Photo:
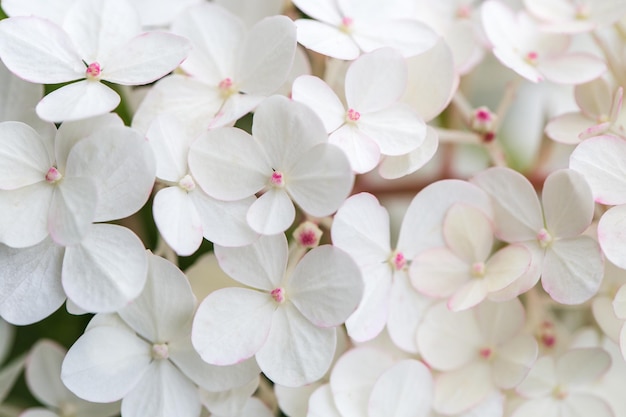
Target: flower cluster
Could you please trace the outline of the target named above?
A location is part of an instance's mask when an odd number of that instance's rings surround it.
[[[1,0],[0,33],[0,416],[21,417],[499,417],[626,416],[621,390],[626,380],[626,112],[622,104],[626,79],[626,2],[613,0],[391,0]],[[35,335],[32,347],[13,342],[38,322],[62,327],[81,314],[90,321],[68,345]]]

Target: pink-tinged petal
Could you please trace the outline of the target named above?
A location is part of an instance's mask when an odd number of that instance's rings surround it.
[[[235,70],[236,52],[241,45],[245,37],[245,28],[243,22],[236,16],[217,4],[209,3],[203,4],[188,8],[176,18],[172,25],[172,32],[185,37],[192,42],[193,48],[188,57],[181,66],[186,73],[210,85],[217,86],[221,81],[234,76]]]
[[[204,361],[214,365],[232,365],[243,361],[255,355],[267,341],[269,335],[277,305],[269,294],[243,288],[225,288],[211,293],[199,306],[194,319],[192,331],[192,344]]]
[[[187,39],[169,33],[159,32],[149,32],[138,36],[111,52],[111,54],[101,59],[102,71],[102,79],[115,83],[125,85],[141,85],[153,82],[166,75],[180,65],[189,53],[191,46]]]
[[[148,252],[148,278],[141,294],[128,305],[117,312],[131,328],[148,341],[157,342],[167,342],[173,339],[192,318],[195,307],[195,299],[188,281],[182,272],[174,265],[165,259]]]
[[[362,56],[351,64],[346,74],[345,85],[346,100],[349,107],[362,114],[380,111],[385,109],[396,103],[402,95],[407,83],[407,68],[405,59],[392,48],[382,48]]]
[[[338,147],[342,150],[349,161],[352,169],[355,173],[363,173],[368,172],[375,168],[380,160],[380,149],[374,140],[362,133],[357,126],[350,124],[346,124],[331,134],[329,138],[329,143]]]
[[[626,319],[626,285],[622,285],[616,293],[613,300],[613,305],[614,313],[618,318],[623,320]]]
[[[509,48],[512,46],[517,46],[519,34],[510,29],[517,28],[520,26],[513,10],[504,3],[492,0],[484,3],[481,9],[481,17],[486,36],[491,44],[495,47]]]
[[[538,351],[538,346],[535,337],[523,334],[519,334],[505,343],[495,351],[495,356],[492,367],[492,374],[493,380],[496,386],[502,389],[511,389],[517,386],[522,382],[537,359]]]
[[[342,417],[360,417],[368,415],[367,407],[372,389],[380,376],[396,362],[391,355],[384,351],[369,347],[361,347],[346,352],[336,363],[330,376],[330,385],[337,409]]]
[[[389,216],[386,210],[373,195],[366,193],[360,193],[347,199],[335,214],[331,231],[333,244],[349,253],[354,258],[358,265],[363,267],[387,261],[391,253],[389,241]]]
[[[492,393],[496,390],[491,379],[491,373],[490,366],[485,362],[472,362],[461,368],[440,374],[435,380],[435,386],[433,404],[434,410],[442,414],[451,415],[462,413],[477,405],[484,400]]]
[[[61,372],[61,367],[66,350],[56,343],[46,339],[42,339],[32,347],[28,357],[25,375],[26,382],[30,391],[39,402],[51,407],[59,407],[63,401],[73,399],[71,395],[64,386],[60,378]]]
[[[364,286],[360,270],[352,258],[345,252],[340,249],[330,245],[323,245],[312,250],[303,257],[296,267],[286,289],[287,296],[304,316],[315,325],[321,327],[331,327],[341,325],[354,312],[362,298]]]
[[[255,232],[265,235],[273,235],[281,233],[288,229],[292,224],[295,218],[295,208],[288,194],[285,190],[277,188],[271,188],[256,200],[249,208],[246,218],[249,225]]]
[[[584,53],[571,53],[553,58],[547,60],[543,60],[538,63],[538,69],[546,80],[561,84],[579,84],[588,82],[602,75],[607,70],[606,63],[602,60],[592,55]]]
[[[250,244],[258,238],[258,234],[250,227],[246,219],[247,212],[255,200],[255,197],[250,197],[246,199],[234,201],[223,201],[214,199],[199,190],[190,193],[190,197],[198,213],[201,222],[203,235],[208,240],[218,245],[236,247],[242,246]]]
[[[335,405],[332,391],[329,384],[325,384],[318,388],[309,398],[308,409],[304,415],[308,417],[344,417],[337,409]]]
[[[205,132],[209,127],[213,118],[219,111],[224,101],[219,89],[192,78],[181,75],[174,74],[161,79],[150,89],[138,108],[133,118],[132,127],[146,133],[155,118],[163,113],[173,114],[183,125],[187,134],[193,138]]]
[[[332,0],[320,0],[316,1],[300,0],[294,0],[293,4],[304,13],[314,19],[331,24],[340,24],[342,17],[336,1]]]
[[[0,191],[0,228],[0,242],[15,248],[24,248],[40,243],[48,234],[48,213],[53,198],[55,187],[43,181],[16,190],[6,191]]]
[[[221,128],[206,132],[192,143],[188,160],[191,173],[205,192],[212,197],[230,201],[246,198],[263,188],[268,181],[271,174],[271,167],[263,154],[263,150],[251,136],[242,130],[231,128]]]
[[[603,123],[597,124],[590,127],[581,132],[578,136],[580,140],[584,140],[593,137],[602,135],[607,132],[611,128],[612,124],[611,122],[605,122]]]
[[[401,250],[407,259],[412,259],[423,250],[445,246],[441,227],[445,214],[454,203],[464,203],[479,209],[491,218],[492,214],[491,202],[486,194],[478,187],[465,181],[455,180],[442,180],[427,186],[414,197],[405,215],[400,232],[397,248]]]
[[[261,95],[269,95],[275,92],[286,80],[294,60],[296,45],[296,27],[293,21],[285,16],[272,16],[264,19],[253,26],[247,35],[244,42],[238,49],[238,55],[239,59],[234,76],[240,90],[246,93]]]
[[[0,150],[0,189],[5,190],[15,189],[43,181],[48,171],[53,166],[53,156],[49,152],[44,141],[34,129],[22,122],[5,122],[0,124],[0,134],[2,138]]]
[[[66,176],[87,177],[96,182],[98,194],[98,205],[94,221],[100,222],[128,217],[140,209],[147,201],[151,193],[154,182],[156,168],[155,159],[149,144],[138,131],[125,127],[107,127],[100,130],[75,145],[68,158]]]
[[[403,104],[397,104],[388,108],[372,113],[362,113],[358,123],[358,127],[361,132],[375,141],[380,149],[381,154],[397,156],[405,154],[417,149],[423,142],[426,135],[426,126],[420,118],[407,106]]]
[[[525,417],[548,416],[558,416],[562,411],[561,404],[563,402],[553,397],[546,397],[544,398],[539,398],[521,403],[513,412],[512,417]]]
[[[562,114],[561,115],[553,119],[546,125],[545,132],[551,139],[561,143],[572,145],[578,145],[581,141],[579,135],[590,127],[594,125],[595,121],[578,112]]]
[[[2,4],[3,11],[10,17],[19,16],[28,16],[35,15],[52,21],[60,25],[68,10],[74,2],[76,0],[61,0],[51,3],[46,0],[30,0],[26,1],[22,0],[4,0]]]
[[[592,415],[595,417],[612,417],[616,416],[615,412],[605,399],[592,394],[582,393],[577,393],[575,396],[571,396],[565,403],[561,414],[565,417],[574,417],[582,415]]]
[[[552,173],[546,180],[542,192],[542,199],[545,221],[547,228],[554,237],[565,238],[578,236],[588,228],[593,218],[595,205],[593,199],[592,192],[583,175],[573,170],[563,169]]]
[[[487,301],[481,304],[477,309],[473,310],[483,339],[488,345],[499,345],[509,340],[517,335],[521,330],[524,324],[525,318],[525,312],[524,307],[518,298],[507,301],[498,303]]]
[[[437,248],[421,252],[412,262],[409,271],[412,283],[417,290],[430,297],[447,297],[451,295],[459,288],[471,279],[471,264],[461,259],[447,248]]]
[[[326,142],[328,137],[320,120],[314,112],[304,104],[292,101],[283,96],[272,96],[264,101],[256,110],[253,121],[252,134],[254,138],[258,140],[273,168],[279,170],[288,170],[295,164],[314,146]]]
[[[154,360],[133,389],[123,398],[121,411],[127,417],[139,417],[147,415],[158,416],[156,415],[186,417],[197,417],[201,410],[201,405],[197,387],[168,360]]]
[[[350,36],[342,32],[336,27],[308,19],[299,19],[295,21],[297,28],[297,39],[300,44],[305,47],[321,54],[338,59],[347,60],[353,60],[359,57],[360,53],[360,49]]]
[[[59,245],[68,246],[78,244],[87,233],[95,217],[98,201],[96,185],[90,178],[85,178],[71,177],[69,178],[64,178],[61,183],[56,186],[49,209],[48,216],[48,230],[53,241]]]
[[[448,371],[459,368],[473,361],[477,355],[483,341],[479,329],[472,311],[453,312],[448,309],[445,303],[439,303],[430,308],[426,313],[422,323],[418,330],[417,337],[418,346],[424,360],[433,368],[444,371]]]
[[[78,120],[101,115],[113,110],[120,102],[120,97],[115,91],[100,82],[88,80],[84,80],[64,86],[46,95],[39,103],[36,108],[37,115],[42,119],[51,122],[57,122]]]
[[[367,27],[353,32],[352,36],[356,44],[365,52],[371,52],[377,49],[385,47],[390,47],[398,51],[406,58],[425,52],[434,46],[439,39],[438,35],[427,25],[412,19],[381,19],[368,22]]]
[[[424,121],[430,121],[440,113],[445,108],[452,98],[453,92],[458,82],[458,77],[455,72],[453,59],[450,48],[444,40],[440,39],[433,47],[421,54],[412,57],[407,60],[408,70],[408,83],[402,101],[410,105]]]
[[[5,19],[0,26],[0,57],[9,70],[21,78],[31,82],[46,84],[66,82],[79,79],[84,77],[86,68],[77,52],[71,40],[63,30],[48,20],[34,17],[16,17],[9,19]]]
[[[17,325],[31,324],[41,320],[54,312],[62,305],[66,298],[61,283],[61,269],[63,261],[64,249],[47,239],[37,245],[24,249],[13,249],[0,244],[0,279],[3,284],[0,288],[0,315],[6,320]]]
[[[529,240],[535,240],[537,233],[544,227],[541,205],[533,187],[527,179],[519,173],[508,168],[497,167],[486,170],[472,178],[472,183],[482,188],[492,199],[494,208],[496,233],[498,237],[508,242],[515,242]]]
[[[524,245],[509,245],[496,252],[487,262],[485,266],[486,272],[484,278],[488,291],[493,292],[501,290],[508,286],[528,271],[532,260],[530,251]]]
[[[419,293],[412,287],[406,272],[402,271],[396,271],[394,275],[391,293],[389,297],[389,314],[387,320],[387,330],[390,337],[394,344],[401,349],[407,352],[414,353],[418,353],[417,338],[417,331],[426,311],[433,303],[433,299],[427,297]]]
[[[574,90],[576,102],[583,113],[589,117],[601,116],[604,115],[608,116],[611,111],[611,106],[613,99],[611,89],[606,79],[602,78],[598,78],[587,83],[577,85]]]
[[[421,362],[411,359],[407,359],[399,362],[382,374],[373,387],[368,406],[368,417],[386,417],[390,416],[399,417],[422,417],[427,415],[430,410],[433,392],[433,378],[428,368]]]
[[[266,342],[256,355],[257,362],[265,375],[275,383],[291,387],[302,386],[318,380],[327,372],[331,364],[336,346],[336,330],[331,328],[320,328],[311,323],[293,304],[288,302],[277,309],[272,320],[272,326]]]
[[[96,0],[75,1],[69,10],[63,22],[63,29],[68,33],[81,57],[87,64],[91,64],[121,48],[130,39],[139,34],[141,27],[138,13],[130,2],[123,0],[108,0],[104,2]]]
[[[532,82],[536,83],[544,80],[544,77],[540,71],[533,65],[527,62],[523,57],[518,54],[513,52],[509,49],[497,47],[493,49],[493,53],[503,65],[514,71],[521,76]]]
[[[481,303],[486,297],[488,292],[486,282],[480,279],[473,278],[455,291],[448,301],[447,306],[451,311],[456,312],[469,309]]]
[[[346,327],[349,336],[357,342],[361,342],[373,339],[380,333],[385,326],[388,317],[389,301],[392,281],[388,265],[381,264],[368,267],[363,270],[364,290],[362,299],[359,305],[352,315],[346,321]]]
[[[162,189],[155,195],[152,206],[153,216],[160,233],[169,246],[180,256],[188,256],[194,253],[199,247],[203,239],[203,230],[199,215],[188,192],[179,187],[174,186]]]
[[[238,248],[231,248],[215,245],[215,254],[221,268],[230,276],[236,280],[248,286],[270,291],[280,286],[287,265],[288,247],[286,238],[284,234],[279,234],[272,236],[262,236],[256,241],[250,245]]]
[[[292,96],[293,100],[303,103],[310,107],[320,118],[324,124],[326,131],[330,133],[337,129],[345,122],[346,116],[346,110],[344,106],[333,90],[320,78],[309,75],[302,75],[293,82],[292,91]]]
[[[554,358],[551,356],[541,356],[534,364],[524,380],[516,388],[517,393],[526,398],[537,398],[549,395],[558,383],[555,362]]]
[[[287,178],[286,187],[294,202],[300,206],[304,212],[316,217],[323,217],[334,213],[349,195],[354,183],[354,177],[347,158],[341,150],[330,144],[322,143],[311,148],[298,159],[285,174]]]
[[[192,345],[190,335],[190,330],[187,326],[183,329],[187,331],[184,337],[180,337],[170,342],[169,347],[170,360],[189,378],[202,388],[214,392],[229,390],[236,388],[248,383],[252,380],[258,380],[258,375],[261,371],[253,358],[252,358],[231,366],[215,366],[203,361]]]
[[[485,261],[491,252],[493,244],[493,228],[491,223],[485,214],[479,210],[471,206],[462,204],[454,204],[447,212],[443,225],[443,234],[448,248],[456,255],[470,265],[476,262],[481,262]]]
[[[542,283],[543,287],[555,301],[564,304],[579,304],[588,300],[598,292],[604,273],[604,264],[599,245],[595,240],[587,236],[581,236],[576,238],[559,240],[553,243],[546,253],[543,265]]]
[[[93,225],[79,245],[66,248],[62,271],[63,279],[63,287],[68,297],[82,309],[92,312],[113,312],[118,310],[140,294],[146,282],[148,263],[146,254],[142,243],[138,237],[128,229],[120,226],[108,224]]]
[[[94,402],[110,402],[118,400],[127,395],[137,384],[148,370],[152,361],[151,346],[128,329],[106,326],[91,329],[77,340],[68,352],[63,362],[61,378],[66,386],[74,393],[84,399]]]
[[[386,179],[397,179],[410,174],[421,168],[433,158],[438,148],[439,142],[437,132],[432,128],[426,125],[426,134],[423,143],[416,149],[407,154],[398,156],[383,156],[379,166],[379,174]]]
[[[592,383],[608,371],[611,365],[611,356],[604,350],[600,348],[581,348],[577,349],[571,349],[558,358],[556,362],[556,371],[560,383],[573,387],[584,386]]]
[[[516,297],[534,287],[539,280],[542,272],[545,249],[541,247],[537,241],[531,241],[529,242],[519,243],[515,246],[522,246],[528,250],[530,257],[530,263],[525,273],[519,277],[506,287],[498,291],[492,292],[489,294],[488,298],[493,301],[505,301]]]
[[[583,174],[591,188],[596,202],[609,205],[626,204],[626,167],[623,163],[623,159],[626,154],[626,143],[623,139],[612,136],[601,136],[588,139],[576,147],[571,155],[569,164],[570,168]]]

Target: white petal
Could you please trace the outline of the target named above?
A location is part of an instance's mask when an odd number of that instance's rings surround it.
[[[47,239],[35,246],[24,249],[12,249],[0,244],[0,279],[3,284],[0,288],[0,315],[6,320],[15,324],[21,325],[34,323],[48,316],[58,309],[66,299],[61,283],[61,270],[64,252],[63,248]]]
[[[483,279],[486,281],[487,289],[490,292],[498,291],[503,289],[519,278],[528,271],[531,263],[531,252],[525,247],[521,245],[509,245],[496,252],[486,263],[486,273]]]
[[[570,168],[582,173],[592,189],[595,200],[602,204],[614,205],[626,203],[626,168],[623,163],[623,155],[626,155],[626,143],[620,138],[612,136],[601,136],[588,139],[576,147],[570,158]]]
[[[7,121],[13,120],[25,122],[30,125],[43,134],[47,131],[52,131],[53,127],[49,124],[42,121],[37,117],[34,108],[37,102],[43,97],[44,89],[42,85],[30,83],[12,74],[4,64],[0,64],[0,121]]]
[[[377,165],[380,160],[380,149],[374,140],[364,134],[354,125],[350,124],[346,124],[331,134],[329,138],[329,143],[338,147],[342,150],[349,161],[352,169],[356,173],[365,173],[371,171]]]
[[[86,68],[67,34],[56,25],[44,19],[33,17],[17,17],[4,20],[0,26],[0,55],[5,65],[14,73],[25,80],[36,83],[59,83],[75,80],[84,77]]]
[[[591,394],[581,393],[569,399],[562,414],[566,417],[574,417],[580,415],[591,415],[601,417],[612,417],[616,415],[611,407],[606,400]]]
[[[475,406],[485,399],[496,389],[491,381],[490,368],[488,364],[483,362],[473,362],[459,369],[441,374],[435,379],[435,393],[433,406],[434,410],[442,414],[449,415],[457,414],[467,410]]]
[[[429,126],[426,126],[426,134],[423,143],[416,149],[407,154],[398,156],[383,156],[379,166],[379,174],[386,179],[397,179],[415,172],[422,167],[433,158],[438,148],[439,143],[438,136],[435,130]]]
[[[264,157],[262,149],[250,135],[241,130],[232,128],[222,128],[206,132],[191,144],[189,156],[189,166],[194,178],[206,193],[213,197],[229,201],[242,199],[250,196],[265,186],[271,174],[271,167]]]
[[[359,130],[376,142],[378,145],[382,154],[396,156],[405,154],[414,150],[422,144],[426,135],[426,126],[422,121],[408,106],[402,104],[398,104],[383,110],[372,113],[362,113],[358,123]]]
[[[253,26],[247,35],[244,42],[237,51],[240,57],[235,74],[235,81],[239,82],[239,89],[246,93],[262,95],[268,95],[274,93],[286,80],[293,62],[296,48],[296,27],[292,20],[284,16],[274,16],[263,19]]]
[[[247,94],[234,94],[228,97],[223,103],[210,122],[208,126],[209,129],[213,129],[218,127],[231,126],[238,120],[255,109],[266,97],[261,95]]]
[[[340,249],[330,245],[323,245],[312,250],[303,257],[296,267],[286,289],[287,295],[302,314],[315,325],[321,327],[337,326],[345,322],[348,317],[354,312],[363,295],[363,282],[360,271],[356,264],[348,254]]]
[[[88,177],[97,183],[98,199],[98,206],[94,221],[107,221],[127,217],[139,210],[149,198],[155,178],[155,160],[149,144],[138,131],[125,127],[108,127],[102,129],[76,144],[73,148],[68,158],[66,175]]]
[[[117,312],[130,327],[147,340],[155,342],[166,342],[172,340],[192,318],[195,306],[195,299],[188,281],[182,272],[174,265],[165,259],[148,252],[148,259],[149,267],[147,280],[141,295],[124,308]]]
[[[589,299],[597,293],[602,280],[604,268],[599,246],[595,240],[587,236],[581,236],[576,238],[559,240],[553,243],[546,253],[543,265],[542,283],[543,287],[555,301],[565,304],[579,304]]]
[[[250,245],[237,248],[231,248],[215,245],[215,255],[221,268],[230,276],[236,280],[248,286],[270,291],[281,285],[287,264],[288,250],[287,240],[284,234],[279,234],[272,236],[262,236],[256,241]]]
[[[28,16],[32,15],[39,16],[59,24],[62,22],[65,15],[75,0],[62,0],[58,1],[53,4],[46,0],[32,0],[28,1],[20,0],[4,0],[2,7],[5,12],[8,16]]]
[[[536,239],[536,235],[543,226],[542,210],[537,196],[534,189],[528,180],[517,172],[507,168],[491,168],[475,176],[471,181],[487,192],[493,200],[495,217],[496,235],[505,241],[512,242]]]
[[[166,75],[177,67],[186,57],[191,47],[187,39],[169,33],[155,32],[149,32],[133,38],[118,49],[113,50],[111,54],[101,59],[102,71],[102,79],[115,83],[125,85],[139,85],[151,83]]]
[[[330,86],[318,77],[307,75],[302,75],[293,82],[292,91],[292,98],[296,101],[303,103],[310,107],[320,118],[324,124],[326,131],[329,133],[335,130],[345,122],[346,110],[340,100]]]
[[[367,28],[361,28],[353,33],[353,37],[355,41],[363,51],[370,52],[383,47],[390,47],[401,52],[404,57],[410,57],[424,52],[433,47],[439,39],[436,33],[425,24],[411,19],[379,19],[379,20],[368,22]]]
[[[348,196],[353,187],[354,177],[349,162],[341,150],[331,144],[320,144],[311,148],[298,159],[286,174],[286,187],[294,202],[300,206],[304,212],[316,217],[323,217],[334,213]]]
[[[64,179],[55,189],[49,210],[48,219],[48,229],[51,237],[57,244],[65,246],[78,244],[87,233],[95,217],[98,201],[97,191],[95,182],[88,178],[74,178],[70,177]]]
[[[581,348],[577,349],[572,349],[563,354],[556,362],[556,369],[559,380],[559,382],[572,387],[578,387],[587,385],[598,379],[607,372],[611,365],[611,356],[604,350],[600,348]]]
[[[472,279],[464,284],[454,292],[448,301],[447,305],[450,310],[456,312],[468,309],[477,305],[485,299],[488,292],[487,287],[485,282],[479,279]]]
[[[298,42],[307,48],[324,55],[335,58],[345,60],[353,60],[360,55],[360,49],[354,41],[347,35],[342,32],[336,27],[308,19],[299,19],[295,22],[297,27],[297,36]]]
[[[571,53],[547,60],[543,60],[538,64],[538,68],[546,80],[562,84],[579,84],[588,82],[602,75],[607,69],[604,61],[592,55],[584,53]]]
[[[575,145],[581,142],[579,135],[590,127],[594,125],[595,121],[578,112],[573,113],[567,113],[559,116],[551,120],[545,127],[545,133],[552,139],[561,143]]]
[[[53,164],[53,156],[49,154],[48,150],[44,141],[36,131],[26,124],[19,122],[5,122],[0,124],[0,134],[2,138],[2,146],[0,150],[0,189],[6,190],[18,188],[43,181],[48,170]]]
[[[341,16],[335,0],[319,0],[314,2],[305,0],[294,0],[293,3],[299,9],[307,15],[310,16],[314,19],[324,22],[333,24],[341,22]]]
[[[200,391],[201,401],[206,408],[214,415],[230,416],[235,415],[240,416],[247,404],[250,402],[252,394],[259,388],[259,375],[242,385],[227,391],[213,392],[202,390]],[[256,363],[253,358],[251,361]],[[221,367],[212,367],[216,369]]]
[[[63,286],[68,297],[80,307],[87,311],[94,312],[111,312],[116,311],[138,296],[143,288],[146,280],[148,265],[146,254],[143,245],[137,236],[128,229],[120,226],[108,224],[92,225],[91,230],[78,246],[67,247],[63,263]]]
[[[20,414],[20,417],[60,417],[55,413],[47,409],[41,408],[31,408],[24,411],[24,412]]]
[[[250,207],[246,216],[249,226],[258,233],[265,235],[273,235],[284,232],[291,226],[295,218],[295,208],[289,196],[285,190],[277,188],[271,188],[256,200]]]
[[[489,345],[500,345],[516,336],[523,327],[525,319],[525,311],[523,306],[519,299],[515,298],[508,301],[497,303],[488,301],[481,303],[477,309],[473,310],[476,316],[476,320],[480,329],[480,333],[484,340]]]
[[[175,186],[162,189],[154,196],[152,210],[154,219],[160,233],[169,246],[180,256],[189,256],[196,252],[203,240],[203,228],[198,213],[192,200],[188,192],[179,187]]]
[[[120,97],[114,90],[97,81],[84,80],[61,87],[45,96],[36,107],[37,115],[44,120],[51,122],[58,122],[84,119],[95,116],[104,114],[114,109],[120,102]]]
[[[472,311],[466,311],[455,313],[450,311],[444,303],[439,303],[428,310],[421,325],[418,330],[417,339],[419,349],[425,361],[432,367],[438,370],[448,371],[459,368],[465,364],[473,361],[482,342],[478,327]]]
[[[61,378],[66,386],[77,395],[89,401],[98,402],[110,402],[120,399],[128,394],[141,379],[147,370],[152,359],[150,355],[150,345],[130,331],[115,327],[103,326],[91,329],[77,340],[68,352],[63,362]]]
[[[554,172],[546,179],[542,192],[542,200],[544,211],[545,222],[548,230],[556,237],[568,238],[577,236],[589,227],[593,218],[594,206],[592,192],[583,175],[575,171],[567,169]]]
[[[0,401],[4,402],[5,399],[11,391],[16,381],[22,372],[24,366],[25,360],[24,356],[21,356],[11,362],[2,369],[0,371]]]
[[[412,283],[418,291],[430,297],[446,297],[450,296],[459,288],[471,279],[471,265],[446,248],[437,248],[424,251],[417,256],[412,262],[409,271]]]
[[[42,339],[31,348],[29,355],[25,374],[26,382],[31,393],[42,403],[51,407],[59,407],[64,400],[72,399],[72,395],[68,393],[60,378],[61,374],[61,366],[66,350],[56,343],[45,339]]]
[[[42,241],[48,234],[48,213],[54,192],[54,187],[44,181],[15,190],[7,191],[0,191],[0,211],[2,215],[0,219],[0,241],[12,247],[20,248],[34,245]]]
[[[493,241],[493,231],[491,223],[484,213],[473,207],[461,204],[455,204],[448,211],[444,220],[443,227],[444,238],[448,247],[455,254],[462,259],[469,265],[475,262],[480,262],[485,261],[491,252]]]
[[[205,362],[215,365],[230,365],[238,363],[255,355],[267,341],[277,305],[269,294],[242,288],[225,288],[211,293],[199,306],[194,319],[192,333],[192,342],[194,347]]]
[[[541,356],[535,363],[526,377],[515,390],[525,398],[536,398],[549,395],[553,389],[557,386],[558,382],[556,371],[554,358],[550,356]]]
[[[544,398],[539,398],[534,400],[523,402],[520,406],[516,408],[512,417],[534,417],[540,415],[554,415],[558,416],[562,411],[561,406],[562,402],[552,397],[546,397]]]
[[[430,410],[433,393],[433,381],[431,373],[425,365],[416,360],[408,359],[399,362],[382,374],[373,387],[368,406],[369,417],[419,417],[426,416]]]
[[[538,349],[536,339],[532,336],[523,334],[519,334],[497,349],[492,368],[492,375],[495,385],[502,389],[511,389],[517,386],[522,382],[537,359]]]
[[[170,114],[163,114],[156,118],[152,123],[146,134],[156,159],[156,176],[162,180],[177,182],[188,173],[187,158],[188,160],[189,146],[194,139],[185,133],[184,128],[179,119]]]
[[[154,360],[135,387],[124,398],[122,404],[122,413],[128,417],[140,417],[148,415],[157,416],[156,415],[186,417],[195,417],[199,415],[201,409],[201,405],[197,387],[187,378],[168,360]]]
[[[271,329],[266,342],[256,354],[257,361],[264,374],[275,383],[291,387],[300,386],[311,383],[321,378],[328,370],[331,364],[336,346],[336,330],[331,328],[318,328],[302,315],[293,304],[288,302],[277,309],[274,315]]]
[[[308,417],[344,417],[339,412],[335,406],[332,392],[329,383],[318,388],[311,396],[309,400],[308,409],[306,415]]]

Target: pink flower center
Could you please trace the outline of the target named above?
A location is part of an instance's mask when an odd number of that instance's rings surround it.
[[[56,167],[50,167],[45,176],[45,180],[49,183],[55,183],[62,179],[62,174],[58,171]]]
[[[278,171],[274,171],[271,176],[270,179],[270,183],[274,186],[279,187],[283,187],[284,185],[284,178],[282,173]]]
[[[350,33],[351,32],[351,28],[353,24],[354,23],[352,18],[348,17],[343,17],[339,28],[342,32],[346,33]]]
[[[155,344],[152,346],[151,353],[153,358],[156,359],[165,359],[169,358],[169,348],[167,344],[168,343],[162,343],[160,344]]]
[[[313,248],[318,246],[321,237],[323,233],[322,231],[316,223],[307,220],[301,223],[293,232],[293,236],[299,246],[306,248]]]
[[[553,396],[557,399],[561,400],[565,399],[568,395],[568,393],[567,389],[563,386],[559,385],[560,386],[555,387],[553,391]]]
[[[397,252],[393,258],[392,262],[396,270],[401,270],[405,268],[407,261],[405,257],[402,252]]]
[[[279,304],[284,302],[285,300],[285,291],[284,289],[279,287],[272,290],[270,293],[275,302],[279,303]]]
[[[188,192],[193,190],[196,186],[194,181],[192,177],[188,174],[187,174],[179,181],[178,185],[183,189]]]
[[[89,79],[98,79],[101,73],[101,67],[99,63],[98,62],[94,62],[90,64],[89,64],[86,70],[86,78]]]
[[[591,10],[588,4],[582,3],[577,5],[575,13],[576,20],[577,19],[581,20],[589,18],[591,11]]]
[[[538,53],[534,51],[531,51],[526,54],[526,61],[531,64],[534,65],[535,65],[538,59]]]
[[[553,348],[556,343],[556,336],[554,330],[554,325],[548,321],[544,321],[541,325],[540,336],[540,340],[543,345],[547,348]]]
[[[483,262],[476,262],[472,265],[471,270],[471,275],[476,278],[480,278],[484,277],[486,268],[485,267],[485,263]]]
[[[544,228],[542,228],[537,234],[537,239],[541,247],[544,248],[548,247],[552,242],[553,238],[549,232]]]
[[[361,116],[359,112],[351,108],[347,111],[346,117],[348,121],[355,122],[359,120]]]
[[[456,15],[458,18],[465,19],[469,18],[471,15],[472,10],[470,6],[468,5],[460,5],[457,10]]]
[[[487,359],[489,359],[492,355],[493,354],[493,350],[490,348],[486,347],[479,350],[479,354],[482,358]]]
[[[218,87],[222,90],[226,90],[230,89],[233,85],[233,83],[232,79],[227,77],[228,78],[223,79],[218,85]]]

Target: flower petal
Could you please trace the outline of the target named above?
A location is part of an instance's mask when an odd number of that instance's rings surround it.
[[[553,172],[546,180],[542,192],[542,199],[545,221],[547,228],[555,237],[566,238],[578,236],[588,228],[593,218],[595,205],[593,199],[592,192],[583,175],[573,170],[566,169]]]
[[[89,178],[68,177],[70,178],[64,178],[62,182],[56,186],[50,206],[48,216],[48,229],[51,237],[58,245],[68,246],[78,244],[87,233],[95,217],[98,201],[96,184]]]
[[[320,118],[324,124],[326,131],[330,133],[337,129],[345,122],[346,112],[344,106],[331,87],[318,77],[307,75],[302,75],[293,82],[292,91],[292,98],[296,101],[303,103],[310,107]]]
[[[256,232],[265,235],[273,235],[281,233],[288,229],[292,224],[295,218],[295,208],[288,194],[285,190],[277,188],[271,188],[252,203],[247,213],[246,219],[250,227]]]
[[[36,108],[37,115],[44,120],[51,122],[57,122],[78,120],[101,115],[113,110],[120,102],[120,97],[115,91],[100,82],[87,80],[83,80],[62,87],[45,96],[39,103]]]
[[[180,256],[189,256],[196,252],[203,240],[203,228],[198,213],[188,192],[175,186],[162,189],[154,196],[152,210],[153,216],[160,233],[169,246]]]
[[[55,188],[43,181],[17,190],[5,191],[0,191],[0,226],[0,242],[13,247],[20,248],[32,246],[40,242],[48,236],[48,214]]]
[[[53,156],[49,152],[44,141],[34,129],[24,123],[8,121],[0,124],[0,134],[2,138],[2,146],[0,150],[0,189],[5,190],[15,189],[43,181],[48,170],[53,164]]]
[[[342,32],[336,27],[310,19],[298,19],[295,23],[297,27],[297,39],[300,44],[305,47],[321,54],[331,57],[344,60],[353,60],[360,56],[360,49],[351,37]]]
[[[426,125],[426,134],[423,143],[416,149],[404,155],[394,156],[383,156],[379,166],[379,173],[383,179],[397,179],[415,172],[421,168],[433,158],[438,148],[439,142],[438,135],[432,127]]]

